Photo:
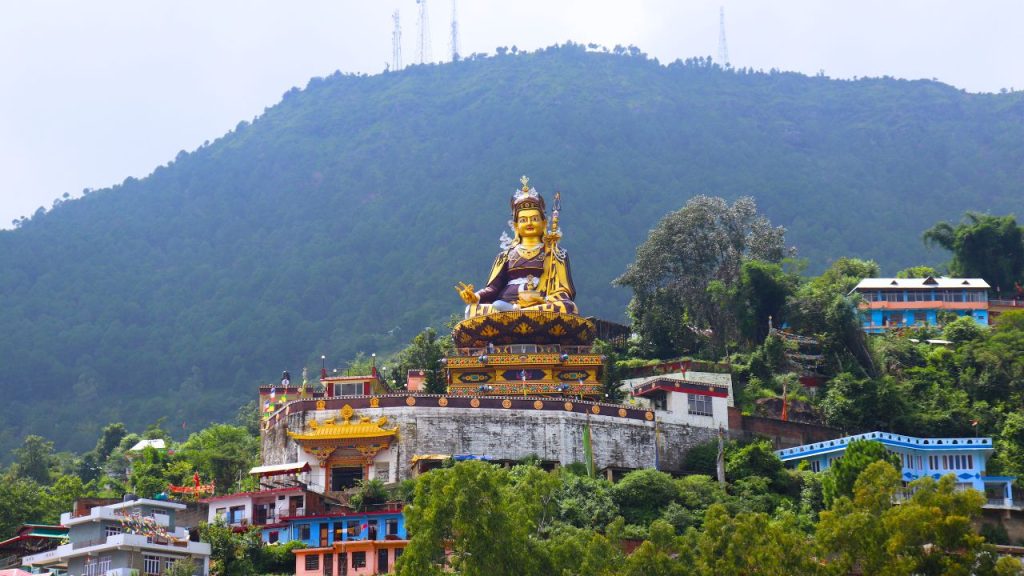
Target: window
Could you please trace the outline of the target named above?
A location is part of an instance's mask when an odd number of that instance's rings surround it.
[[[379,462],[375,464],[374,475],[375,479],[381,480],[381,481],[386,483],[390,482],[390,462]]]
[[[688,403],[689,413],[696,415],[712,416],[712,397],[698,394],[688,394]]]
[[[359,537],[361,530],[358,521],[352,520],[347,521],[347,527],[346,531],[348,535],[348,539],[355,539]]]
[[[352,568],[361,568],[366,566],[366,551],[358,551],[352,553]]]
[[[169,572],[176,560],[177,559],[171,558],[164,558],[164,572]]]
[[[974,468],[973,463],[973,455],[968,455],[966,456],[967,462],[967,467],[968,469],[972,469]]]
[[[820,472],[820,461],[816,460],[812,460],[811,462],[810,460],[810,469],[814,472]]]
[[[161,566],[160,557],[155,556],[145,555],[144,558],[144,573],[148,575],[159,575]]]
[[[271,544],[275,543],[279,541],[279,532],[275,530],[276,531],[270,531],[268,534],[268,543],[272,543]]]
[[[360,383],[334,383],[334,396],[347,395],[362,395],[364,390],[363,383],[359,382]]]
[[[109,525],[104,527],[104,537],[108,537],[120,534],[123,532],[120,526],[113,526]]]
[[[220,508],[216,508],[215,513],[215,517],[220,519],[224,519],[226,516],[226,508],[222,507]]]
[[[398,519],[393,518],[386,520],[386,535],[393,536],[398,534],[398,530],[399,524]]]
[[[320,566],[320,556],[316,554],[305,554],[305,569],[308,571],[314,570],[318,570]]]
[[[396,548],[394,554],[394,561],[397,563],[398,560],[401,556],[404,550],[404,549],[400,548]]]
[[[84,576],[98,576],[98,561],[94,558],[86,558],[84,568]]]
[[[299,531],[299,539],[304,541],[308,541],[310,537],[310,524],[303,524],[298,527]]]

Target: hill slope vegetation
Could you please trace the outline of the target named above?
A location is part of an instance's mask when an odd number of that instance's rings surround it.
[[[762,212],[789,230],[788,239],[817,271],[842,254],[876,259],[886,272],[943,257],[924,254],[919,235],[932,224],[970,209],[1020,213],[1024,203],[1024,94],[975,95],[935,82],[886,79],[839,81],[788,73],[723,70],[702,59],[663,65],[644,56],[596,53],[572,44],[531,53],[482,58],[371,76],[333,74],[292,91],[257,119],[155,170],[153,174],[61,204],[0,234],[0,392],[0,454],[28,432],[46,433],[64,447],[82,449],[105,422],[123,420],[134,429],[165,415],[170,429],[193,430],[212,420],[230,420],[238,406],[253,397],[253,385],[304,365],[315,366],[321,352],[336,366],[360,352],[394,352],[426,325],[438,326],[461,306],[452,286],[456,281],[482,283],[507,220],[507,200],[524,172],[548,199],[558,189],[563,195],[562,224],[583,312],[622,321],[629,292],[609,285],[634,257],[636,247],[661,217],[701,192],[727,198],[754,195]]]

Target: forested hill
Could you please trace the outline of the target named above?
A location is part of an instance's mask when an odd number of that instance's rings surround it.
[[[786,73],[723,71],[702,60],[662,65],[645,57],[587,52],[575,45],[530,53],[424,66],[373,76],[333,75],[289,92],[260,118],[155,170],[152,175],[66,202],[0,234],[0,454],[29,432],[45,433],[67,447],[82,449],[106,422],[121,420],[138,427],[166,415],[168,428],[193,430],[211,419],[230,419],[239,405],[253,397],[255,385],[318,363],[321,352],[337,366],[361,351],[384,353],[401,348],[415,333],[461,309],[454,282],[483,283],[508,217],[508,199],[523,173],[548,199],[556,189],[563,193],[562,224],[583,312],[621,320],[630,293],[610,286],[656,221],[697,193],[753,197],[816,270],[842,254],[877,259],[888,272],[927,260],[919,238],[924,228],[969,209],[1024,213],[1024,94],[971,95],[936,82],[875,79],[844,81]]]

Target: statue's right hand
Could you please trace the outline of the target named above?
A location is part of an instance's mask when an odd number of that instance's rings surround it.
[[[479,302],[479,297],[476,293],[472,284],[465,284],[460,282],[455,288],[464,302],[470,305],[475,304]]]

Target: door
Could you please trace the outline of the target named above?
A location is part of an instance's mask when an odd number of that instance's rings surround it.
[[[319,535],[320,547],[328,547],[329,525],[326,523],[320,523],[319,528]]]
[[[377,571],[379,573],[386,573],[389,571],[388,554],[388,549],[383,548],[378,550]]]
[[[356,467],[342,466],[331,467],[330,486],[330,491],[341,491],[356,485],[358,481],[363,480],[363,468],[359,466]]]

